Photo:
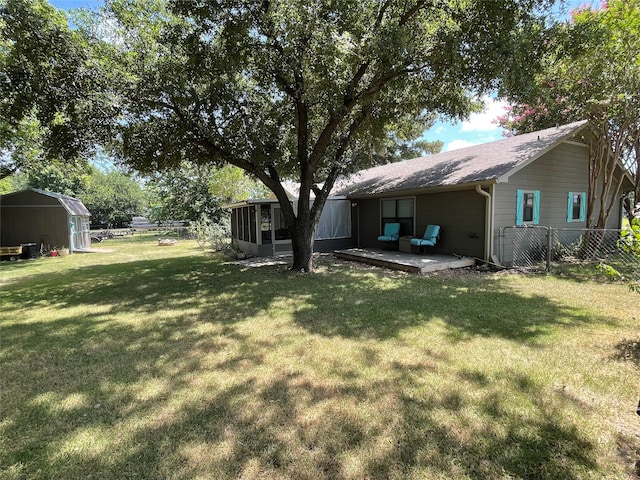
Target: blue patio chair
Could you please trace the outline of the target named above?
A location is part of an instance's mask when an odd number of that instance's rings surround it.
[[[385,223],[384,228],[383,235],[378,237],[378,240],[384,242],[399,242],[400,223]]]
[[[428,225],[422,238],[413,238],[410,240],[410,244],[419,247],[419,251],[424,247],[428,246],[433,247],[435,246],[439,237],[440,227],[439,225]]]

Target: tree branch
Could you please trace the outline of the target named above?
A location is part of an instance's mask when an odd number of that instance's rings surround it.
[[[399,26],[404,26],[425,6],[427,2],[423,0],[419,1],[401,17],[399,22]]]
[[[376,21],[374,25],[374,29],[377,29],[382,23],[383,18],[386,11],[390,5],[391,4],[391,0],[386,0],[380,7]]]
[[[343,164],[342,159],[350,142],[362,124],[371,113],[369,108],[363,108],[353,120],[346,133],[341,139],[335,154],[332,168],[326,178],[322,189],[316,188],[314,192],[316,196],[312,211],[312,216],[321,214],[315,210],[321,205],[323,206],[331,191],[342,169]]]

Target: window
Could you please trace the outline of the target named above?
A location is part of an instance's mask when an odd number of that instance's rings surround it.
[[[238,217],[239,209],[235,208],[232,210],[231,217],[231,232],[232,238],[238,239]]]
[[[260,222],[262,244],[271,244],[272,242],[271,230],[272,226],[271,219],[271,205],[261,205],[261,224]]]
[[[539,224],[540,208],[540,190],[532,191],[517,190],[516,207],[516,225],[529,224]]]
[[[403,199],[383,200],[381,202],[381,231],[384,231],[384,225],[388,223],[400,223],[400,236],[413,235],[414,231],[414,198],[401,198]]]
[[[256,226],[257,222],[256,215],[256,208],[257,207],[253,206],[248,207],[249,219],[249,234],[250,232],[249,241],[252,243],[257,244],[257,230]]]
[[[250,221],[249,216],[249,210],[247,207],[243,207],[242,210],[242,238],[240,238],[248,243],[250,239],[249,234]]]
[[[256,210],[254,206],[249,207],[244,207],[233,209],[231,221],[232,237],[241,240],[248,242],[256,243]]]
[[[533,222],[534,202],[534,192],[523,192],[523,201],[522,222]]]
[[[327,200],[322,212],[316,232],[316,240],[324,239],[351,238],[351,202],[347,200]]]
[[[586,221],[586,192],[568,192],[567,211],[567,223],[576,222],[582,222]]]
[[[290,240],[290,233],[288,228],[287,228],[285,219],[279,206],[274,206],[274,213],[273,222],[275,234],[275,240]]]

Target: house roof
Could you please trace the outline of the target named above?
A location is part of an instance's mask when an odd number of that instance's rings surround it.
[[[265,198],[245,200],[222,205],[222,208],[229,209],[243,207],[252,204],[275,204],[279,203],[277,198],[272,192],[270,195]],[[300,183],[288,181],[283,181],[282,185],[288,198],[292,201],[294,201],[298,199],[300,188]],[[329,200],[341,200],[346,199],[346,197],[332,194],[329,198]],[[312,190],[310,193],[310,198],[313,202],[315,195]]]
[[[6,197],[19,194],[30,191],[56,199],[64,207],[68,214],[76,216],[90,216],[90,213],[81,200],[66,195],[33,188],[28,188],[24,190],[4,195],[2,197]]]
[[[333,189],[332,194],[353,196],[383,194],[440,187],[448,188],[485,183],[497,183],[507,181],[508,177],[533,161],[560,143],[573,137],[584,127],[586,121],[580,121],[566,125],[520,135],[493,142],[379,166],[363,170],[339,181]]]

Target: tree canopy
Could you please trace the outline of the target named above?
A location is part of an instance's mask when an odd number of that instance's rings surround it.
[[[618,160],[635,175],[635,200],[640,201],[640,41],[640,0],[609,0],[600,10],[586,7],[575,10],[569,23],[558,26],[547,53],[543,58],[543,70],[533,78],[531,84],[511,96],[514,105],[509,114],[500,119],[501,124],[514,133],[527,132],[581,119],[590,119],[591,132],[588,138],[590,145],[590,191],[587,217],[591,221],[599,201],[599,214],[593,225],[602,228],[614,203],[604,204],[607,198],[617,199],[621,179],[614,179],[613,175]]]
[[[146,194],[140,184],[130,174],[114,169],[103,171],[97,168],[93,168],[91,174],[88,178],[82,191],[78,196],[91,213],[91,224],[108,225],[115,227],[122,227],[131,222],[133,216],[145,213],[147,208]]]
[[[48,4],[46,0],[0,0],[0,179],[12,174],[23,168],[38,167],[43,161],[78,162],[79,158],[88,158],[95,145],[104,141],[111,130],[117,111],[108,75],[112,70],[105,68],[96,45],[91,46],[89,38],[70,28],[65,14]]]
[[[476,99],[486,91],[507,92],[521,84],[536,64],[544,25],[541,9],[552,0],[438,0],[366,0],[345,3],[326,0],[220,0],[202,3],[188,0],[111,0],[98,12],[88,12],[74,19],[75,30],[68,27],[65,16],[41,0],[0,0],[1,121],[0,132],[3,176],[36,159],[75,161],[99,144],[110,144],[123,161],[143,172],[161,172],[189,161],[196,165],[235,165],[258,179],[276,195],[291,234],[295,269],[312,270],[313,237],[325,202],[337,178],[376,163],[387,162],[415,151],[438,149],[438,145],[419,145],[415,141],[437,116],[460,120],[479,107]],[[294,180],[300,184],[298,201],[292,205],[281,182]]]
[[[243,170],[231,165],[220,167],[209,165],[199,165],[186,161],[179,166],[168,171],[156,172],[148,177],[145,186],[148,195],[150,207],[149,216],[152,221],[182,220],[191,222],[204,221],[211,223],[221,223],[223,218],[228,217],[222,209],[223,204],[235,201],[245,200],[249,198],[260,198],[266,196],[267,192],[261,183],[257,182],[246,175]]]
[[[537,8],[552,3],[544,0],[451,0],[435,2],[420,0],[364,0],[350,3],[319,0],[222,0],[211,2],[144,0],[111,0],[102,12],[82,27],[115,66],[121,116],[117,124],[121,158],[142,171],[161,171],[187,160],[197,163],[230,164],[240,167],[265,184],[277,196],[292,237],[295,269],[312,270],[313,237],[324,203],[338,177],[380,161],[387,161],[417,138],[436,117],[463,118],[479,106],[474,99],[487,90],[502,90],[521,81],[535,62],[536,41],[544,27]],[[286,179],[300,182],[300,194],[295,206],[291,204],[281,183]]]

